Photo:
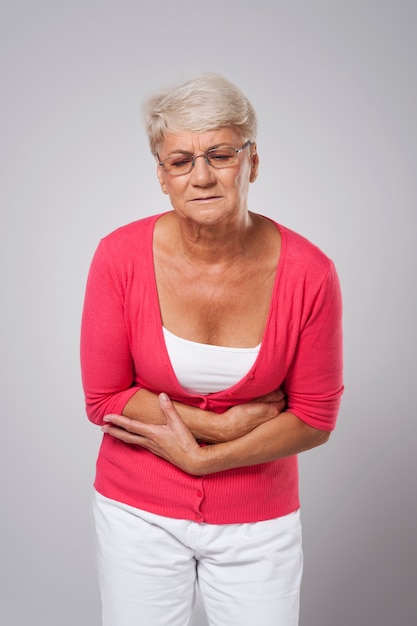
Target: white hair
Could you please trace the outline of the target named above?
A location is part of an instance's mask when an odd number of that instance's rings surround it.
[[[194,132],[202,132],[227,127],[232,127],[240,133],[243,141],[255,141],[257,128],[256,114],[250,102],[234,84],[220,75],[213,73],[204,73],[175,86],[157,92],[149,96],[145,101],[142,109],[150,146],[152,152],[155,156],[166,133],[176,133],[185,131]]]

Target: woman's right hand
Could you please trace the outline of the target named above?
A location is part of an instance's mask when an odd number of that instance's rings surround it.
[[[286,403],[285,394],[280,389],[255,399],[248,403],[234,406],[221,414],[213,415],[216,425],[215,432],[208,443],[217,443],[229,441],[236,439],[245,435],[261,424],[276,417],[285,410]]]

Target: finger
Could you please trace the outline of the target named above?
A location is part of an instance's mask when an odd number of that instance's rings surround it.
[[[277,390],[255,399],[255,401],[266,402],[278,402],[282,401],[285,397],[285,395],[281,388]]]
[[[122,428],[116,426],[108,425],[104,425],[101,429],[104,434],[108,434],[112,437],[124,442],[125,443],[137,445],[148,448],[150,444],[150,440],[146,437],[136,434],[130,432]]]
[[[166,427],[172,434],[175,438],[176,442],[181,444],[184,450],[189,450],[198,445],[194,436],[188,427],[181,418],[174,405],[166,393],[162,393],[159,397],[160,407],[166,418]]]
[[[282,389],[278,389],[270,394],[271,399],[274,401],[279,401],[286,397]]]
[[[160,407],[162,411],[167,419],[167,425],[174,425],[178,423],[181,419],[172,402],[169,397],[166,393],[161,393],[159,396],[159,401]]]
[[[149,437],[153,435],[155,431],[155,425],[151,424],[147,424],[136,420],[133,420],[125,416],[120,415],[116,414],[107,414],[103,419],[106,425],[109,423],[126,431],[140,436]]]
[[[163,392],[159,394],[159,401],[161,409],[169,409],[172,404],[172,403],[168,395],[164,392]]]

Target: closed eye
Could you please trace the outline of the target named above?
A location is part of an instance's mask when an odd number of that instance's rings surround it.
[[[210,151],[208,151],[207,156],[210,162],[220,163],[225,164],[232,162],[236,160],[237,156],[236,150],[230,147],[222,149],[217,149]]]
[[[191,162],[192,164],[192,157],[190,156],[182,156],[180,157],[174,157],[166,160],[165,162],[170,166],[174,168],[181,168],[185,166],[188,166]]]

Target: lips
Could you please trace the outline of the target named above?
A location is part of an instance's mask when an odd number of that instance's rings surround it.
[[[221,198],[221,196],[210,196],[206,197],[200,197],[192,198],[191,201],[203,201],[216,200]]]

